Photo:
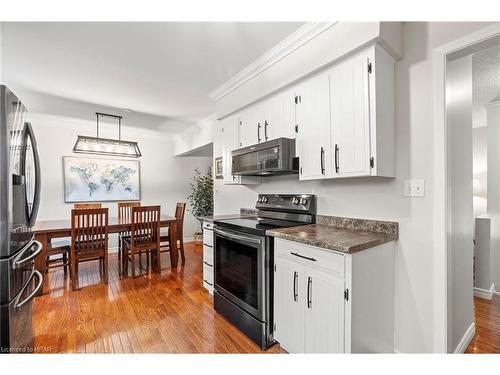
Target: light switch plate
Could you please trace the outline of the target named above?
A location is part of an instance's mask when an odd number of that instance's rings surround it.
[[[425,195],[425,183],[424,179],[413,179],[411,180],[405,180],[404,183],[404,196],[409,197],[424,197]]]

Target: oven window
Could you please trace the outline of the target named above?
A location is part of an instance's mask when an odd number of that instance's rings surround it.
[[[258,249],[252,246],[243,244],[218,236],[216,240],[216,284],[220,286],[237,298],[254,308],[258,310]]]

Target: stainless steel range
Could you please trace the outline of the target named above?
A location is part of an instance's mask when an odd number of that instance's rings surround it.
[[[215,309],[265,350],[275,342],[273,338],[273,287],[274,241],[272,237],[266,235],[266,230],[275,228],[296,226],[315,223],[316,215],[316,196],[307,194],[260,194],[256,203],[257,213],[256,217],[221,220],[216,220],[214,227],[215,271],[214,302]]]

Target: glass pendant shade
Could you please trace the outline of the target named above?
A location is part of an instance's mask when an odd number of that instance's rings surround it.
[[[73,152],[78,153],[100,154],[116,156],[135,157],[140,157],[142,156],[137,142],[112,139],[83,136],[79,135],[73,149]]]
[[[132,157],[138,158],[142,156],[137,142],[121,140],[121,116],[112,115],[103,113],[96,112],[97,128],[97,137],[84,136],[79,135],[73,148],[73,152],[78,153],[96,154],[117,156]],[[119,134],[119,139],[103,138],[99,137],[99,117],[110,117],[118,120]]]

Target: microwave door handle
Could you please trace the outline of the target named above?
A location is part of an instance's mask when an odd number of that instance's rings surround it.
[[[220,229],[214,228],[213,231],[217,234],[223,237],[230,239],[234,239],[234,240],[250,242],[256,244],[260,244],[261,240],[257,238],[254,238],[240,235],[219,230]]]
[[[40,162],[36,140],[31,124],[27,121],[24,126],[24,135],[22,147],[21,160],[22,175],[26,177],[26,169],[28,137],[31,142],[31,146],[34,160],[35,176],[34,175],[35,181],[33,201],[33,205],[30,212],[28,207],[27,186],[27,180],[25,184],[26,204],[26,211],[28,222],[28,226],[32,227],[35,223],[40,203],[40,191],[41,187],[40,174],[41,176],[40,167]]]

